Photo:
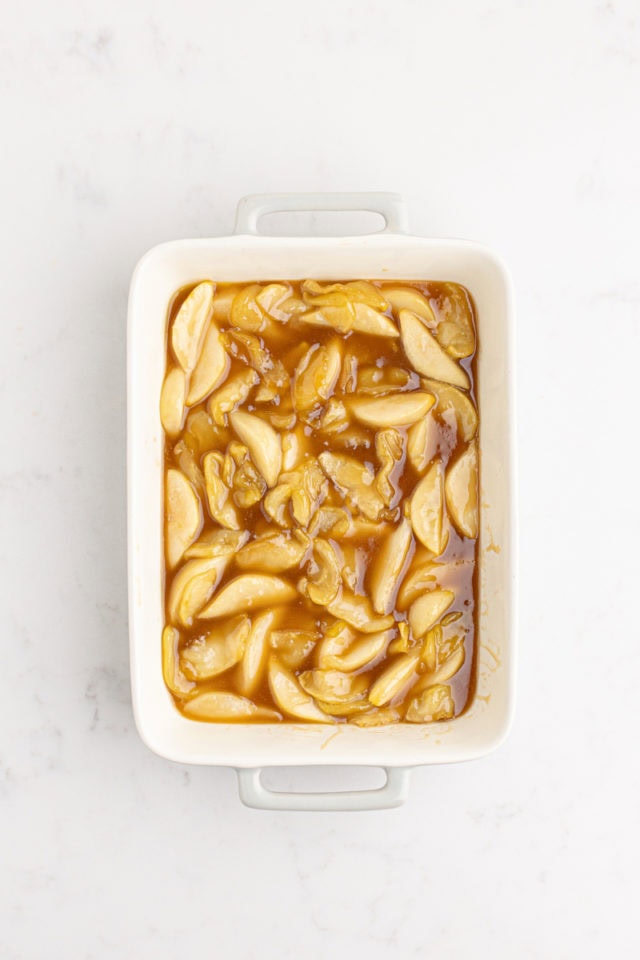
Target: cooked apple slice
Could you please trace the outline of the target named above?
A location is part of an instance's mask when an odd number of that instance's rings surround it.
[[[405,565],[407,561],[412,543],[412,531],[410,522],[405,518],[384,541],[380,549],[376,554],[370,567],[369,578],[370,595],[373,603],[374,610],[379,614],[388,614],[393,608],[395,597]]]
[[[384,312],[388,309],[389,304],[381,289],[366,281],[353,281],[345,283],[332,283],[324,285],[316,280],[309,279],[304,281],[301,286],[301,292],[306,303],[316,306],[345,306],[357,303],[364,303],[374,309]]]
[[[316,699],[331,702],[349,702],[362,699],[369,684],[369,678],[363,674],[355,675],[337,670],[323,670],[317,669],[302,672],[297,679],[304,691]]]
[[[367,699],[363,699],[351,701],[323,701],[319,699],[316,702],[323,712],[333,717],[350,717],[365,713],[372,710],[372,706]]]
[[[293,397],[296,410],[303,412],[309,411],[319,403],[325,403],[331,396],[340,373],[342,358],[342,342],[337,338],[324,345],[314,344],[301,360],[295,372],[293,386]]]
[[[202,401],[222,382],[229,369],[230,362],[219,331],[215,323],[211,322],[205,337],[200,357],[191,376],[187,398],[187,405],[192,406]]]
[[[231,325],[252,332],[259,332],[266,326],[266,319],[263,311],[255,299],[262,292],[262,287],[258,284],[252,284],[241,288],[234,298],[231,305]]]
[[[213,393],[208,402],[209,415],[217,426],[224,426],[226,421],[226,415],[247,399],[251,390],[259,381],[259,374],[251,368],[246,368],[233,375],[220,387]]]
[[[207,496],[207,502],[210,516],[218,523],[225,528],[236,531],[240,529],[240,523],[237,511],[230,498],[230,491],[220,476],[224,459],[219,452],[214,451],[205,455],[203,462],[205,484]]]
[[[195,680],[206,680],[225,672],[238,663],[242,659],[251,630],[251,624],[249,618],[245,616],[233,625],[229,624],[214,629],[206,637],[198,639],[182,651],[181,664],[185,674]]]
[[[309,539],[302,531],[298,531],[292,537],[283,533],[257,538],[242,548],[236,555],[236,563],[242,569],[258,569],[271,574],[277,574],[298,566],[302,560],[309,547]]]
[[[452,604],[455,597],[454,591],[437,589],[426,593],[413,602],[409,610],[408,616],[410,627],[415,638],[423,637],[427,632],[440,618]]]
[[[469,379],[463,368],[453,359],[446,352],[418,317],[409,310],[400,310],[400,324],[402,344],[408,359],[415,370],[422,375],[467,389],[471,386]]]
[[[436,685],[430,687],[412,700],[406,712],[405,719],[409,722],[422,723],[449,719],[453,717],[455,709],[450,686],[444,685]]]
[[[247,531],[239,531],[224,529],[216,529],[205,532],[185,553],[186,558],[213,558],[219,556],[236,554],[248,540],[250,535]]]
[[[171,467],[167,472],[165,489],[166,539],[166,554],[169,568],[173,569],[181,559],[185,551],[195,540],[202,526],[202,509],[200,501],[191,484],[180,470]]]
[[[179,697],[187,696],[193,690],[195,685],[184,677],[177,667],[176,657],[180,635],[178,629],[168,624],[162,631],[162,657],[163,677],[166,685],[173,694]]]
[[[422,692],[429,687],[436,685],[443,684],[454,676],[464,664],[465,656],[464,646],[460,644],[461,645],[454,649],[453,653],[431,672],[423,675],[413,689],[413,693],[416,695]]]
[[[376,429],[388,427],[409,426],[425,415],[435,402],[435,398],[432,394],[421,391],[415,391],[376,398],[357,398],[351,401],[350,408],[357,419],[361,422]]]
[[[419,654],[407,653],[399,656],[382,672],[371,687],[368,698],[374,706],[384,706],[408,691],[412,684],[417,678],[417,670],[420,658]]]
[[[441,563],[429,560],[411,567],[403,583],[397,597],[397,605],[399,610],[404,610],[412,604],[419,596],[437,587],[444,589],[458,590],[462,587],[464,579],[472,574],[473,564],[467,561],[454,561],[447,563]]]
[[[237,577],[224,586],[217,595],[199,614],[201,619],[210,619],[233,615],[268,606],[273,607],[293,600],[296,596],[296,590],[284,580],[273,575],[245,574]]]
[[[445,493],[448,510],[455,526],[462,535],[469,538],[475,538],[478,534],[478,462],[477,445],[472,442],[448,469],[445,481]]]
[[[436,325],[436,320],[434,312],[426,298],[415,288],[407,287],[396,287],[398,288],[384,287],[384,293],[397,316],[401,310],[408,310],[420,317],[431,329],[435,329]]]
[[[238,685],[242,693],[250,697],[257,688],[261,681],[264,673],[269,652],[269,634],[278,616],[278,611],[272,610],[263,613],[254,618],[238,671]]]
[[[374,709],[367,713],[363,713],[352,718],[349,722],[363,728],[382,726],[399,722],[401,718],[400,712],[390,707],[385,709]]]
[[[289,669],[293,670],[299,668],[309,656],[318,642],[320,635],[317,631],[300,629],[271,630],[269,642],[271,647],[276,653],[280,662]]]
[[[378,520],[385,505],[375,486],[375,475],[373,469],[367,464],[362,463],[354,458],[344,454],[336,454],[325,450],[318,458],[322,470],[346,499],[349,504],[355,506],[368,520]]]
[[[272,655],[269,660],[268,669],[269,686],[274,700],[279,707],[286,713],[296,718],[311,721],[327,723],[331,723],[331,718],[322,712],[315,703],[312,697],[303,691],[293,674],[284,668],[276,657]]]
[[[357,635],[347,624],[341,621],[336,621],[327,628],[323,637],[317,648],[316,661],[319,669],[332,669],[331,661],[341,656],[355,639]],[[339,669],[337,666],[332,668]]]
[[[321,668],[327,670],[335,670],[348,673],[367,667],[373,666],[384,654],[394,634],[394,630],[387,630],[368,635],[353,640],[344,652],[337,655],[324,652],[321,657]]]
[[[394,619],[392,615],[384,616],[376,616],[369,598],[353,594],[343,589],[342,592],[325,608],[336,618],[344,621],[363,633],[374,633],[391,628],[394,624]]]
[[[190,375],[196,366],[202,347],[206,327],[212,312],[213,297],[215,286],[211,281],[204,281],[196,286],[186,298],[182,304],[173,322],[171,334],[171,344],[176,358],[186,374]]]
[[[174,624],[190,626],[194,617],[210,599],[230,561],[231,554],[210,558],[189,559],[179,570],[174,577],[168,595],[168,617]]]
[[[421,543],[435,555],[439,555],[444,551],[448,538],[448,533],[443,526],[444,476],[444,468],[441,460],[436,460],[416,487],[410,501],[409,514],[414,533]]]
[[[292,294],[292,289],[289,284],[277,283],[271,283],[261,289],[261,290],[256,296],[256,301],[263,311],[276,319],[281,320],[278,309],[280,305],[290,298]]]
[[[280,436],[267,422],[252,414],[239,410],[228,414],[231,424],[236,433],[248,448],[253,462],[264,478],[269,487],[274,487],[282,468],[282,446]]]
[[[390,318],[363,303],[357,303],[344,306],[325,306],[301,315],[298,320],[308,325],[326,327],[332,327],[342,333],[346,333],[354,331],[376,336],[391,337],[399,337],[399,331]]]
[[[469,296],[465,288],[458,284],[450,283],[445,285],[446,295],[439,307],[440,321],[437,330],[437,338],[441,344],[451,356],[459,358],[469,357],[475,350],[475,333],[473,321],[473,311]]]
[[[429,411],[426,415],[411,426],[407,435],[407,457],[414,468],[420,475],[424,472],[436,453],[439,439],[437,426],[433,417],[433,412]]]
[[[175,366],[167,374],[163,383],[160,402],[160,415],[163,428],[168,437],[176,437],[181,430],[184,422],[186,397],[186,377],[182,368]]]
[[[226,691],[224,692],[206,692],[198,695],[187,702],[183,708],[186,715],[194,719],[205,721],[229,722],[240,721],[259,721],[276,722],[282,720],[282,716],[275,710],[257,705],[247,698]]]
[[[223,287],[217,286],[213,300],[212,320],[218,324],[229,325],[231,318],[231,308],[233,301],[239,290],[239,286],[230,284]]]
[[[448,384],[427,378],[423,378],[421,382],[425,389],[433,393],[436,399],[435,413],[446,418],[449,411],[455,419],[458,437],[465,443],[471,441],[477,432],[478,422],[478,416],[477,411],[468,393]]]
[[[326,606],[335,599],[340,588],[341,581],[339,560],[333,547],[328,541],[317,539],[313,546],[313,557],[316,568],[316,572],[310,573],[303,586],[303,591],[312,602],[322,606]]]

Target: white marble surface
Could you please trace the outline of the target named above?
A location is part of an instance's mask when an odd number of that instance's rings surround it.
[[[37,0],[7,10],[0,43],[2,336],[0,356],[3,666],[0,675],[0,956],[5,960],[215,957],[323,960],[327,957],[567,960],[638,955],[638,727],[638,541],[639,171],[640,12],[635,0],[408,2],[253,3]],[[130,707],[125,575],[125,307],[130,271],[144,250],[163,239],[230,232],[237,197],[251,191],[391,188],[406,194],[415,233],[474,237],[501,251],[513,270],[518,295],[521,503],[521,646],[518,714],[510,740],[497,754],[475,764],[417,770],[405,808],[371,815],[265,814],[241,808],[232,771],[173,766],[149,753],[135,734]],[[316,776],[280,774],[278,784],[310,785]],[[371,775],[345,774],[345,783],[370,783]]]

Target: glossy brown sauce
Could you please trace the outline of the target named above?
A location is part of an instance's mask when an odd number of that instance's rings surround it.
[[[462,635],[465,652],[464,664],[449,681],[457,716],[469,706],[475,689],[475,646],[478,586],[477,566],[478,542],[460,535],[451,523],[447,547],[434,563],[445,565],[460,561],[455,577],[447,576],[446,587],[455,591],[455,600],[445,619],[453,620],[452,613],[460,616],[442,628],[444,644]],[[388,369],[399,367],[411,372],[405,384],[396,387],[394,392],[420,389],[420,377],[412,370],[399,339],[350,332],[344,335],[345,362],[334,395],[337,399],[344,398],[348,367],[354,377],[368,367],[372,378]],[[182,433],[178,438],[165,437],[165,468],[184,469],[185,446],[201,470],[204,455],[213,449],[223,453],[236,436],[229,425],[216,426],[208,413],[209,396],[187,412]],[[305,326],[294,317],[289,322],[273,324],[259,336],[262,344],[274,358],[282,361],[291,379],[299,360],[313,343],[324,344],[336,338],[336,329]],[[344,452],[377,470],[375,430],[356,424],[348,441],[343,436],[321,437],[308,426],[305,430],[309,455],[316,457],[325,450]],[[277,630],[305,631],[321,637],[336,619],[305,597],[300,595],[285,608]],[[400,286],[417,290],[428,300],[437,318],[446,311],[452,285],[438,282],[369,281],[384,294],[385,288]],[[390,504],[391,522],[401,520],[403,500],[410,496],[421,477],[405,456],[390,478],[398,490]],[[359,539],[331,540],[339,552],[344,541],[355,553],[358,576],[356,592],[366,593],[367,569],[380,544],[380,538],[373,535]],[[463,446],[450,421],[434,412],[438,437],[433,451],[446,465],[455,459]],[[261,503],[242,511],[242,524],[256,537],[275,526]],[[215,622],[195,619],[191,628],[181,627],[177,654],[209,634]],[[237,691],[237,666],[211,679],[198,682],[198,691]],[[262,417],[286,406],[286,399],[277,398],[269,403],[257,403],[250,397],[239,408]],[[228,378],[247,368],[247,353],[239,342],[232,349]],[[274,708],[274,701],[266,677],[251,697],[256,704]],[[168,308],[168,330],[182,304],[195,285],[179,289]],[[469,394],[475,403],[476,351],[469,357],[458,361],[471,379]],[[296,675],[315,667],[315,647],[310,644],[308,655],[291,670]],[[217,592],[245,570],[232,561],[217,586]],[[377,666],[362,668],[373,680],[388,667],[391,658],[385,655]],[[204,505],[202,535],[218,527],[206,510],[206,496],[199,490]],[[324,506],[344,507],[344,499],[331,485]],[[304,571],[300,568],[277,574],[295,587]],[[216,297],[241,290],[245,285],[216,284]],[[419,542],[412,547],[410,563],[423,554],[426,563],[428,552]],[[391,610],[396,622],[407,621],[407,608]],[[165,570],[165,597],[169,594],[175,574]],[[470,294],[459,287],[465,297],[475,326],[475,316]],[[291,285],[294,296],[300,297],[300,282],[283,280]],[[231,329],[227,321],[217,322],[224,335]],[[176,362],[167,340],[167,363]],[[178,708],[184,707],[182,699],[175,697]],[[408,428],[398,427],[400,433],[406,434]]]

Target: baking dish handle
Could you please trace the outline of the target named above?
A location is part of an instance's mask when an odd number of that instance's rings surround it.
[[[246,196],[239,201],[236,214],[235,233],[259,235],[258,222],[265,214],[291,212],[357,212],[371,212],[380,214],[385,219],[385,228],[379,232],[392,233],[406,233],[408,228],[407,213],[403,199],[399,194],[386,192],[352,192],[348,193],[300,193],[258,194]]]
[[[369,790],[336,792],[306,793],[274,791],[268,789],[262,784],[261,777],[264,768],[237,768],[240,799],[246,806],[257,809],[303,811],[358,811],[388,809],[402,805],[406,799],[409,785],[409,767],[384,767],[387,781],[382,787]]]

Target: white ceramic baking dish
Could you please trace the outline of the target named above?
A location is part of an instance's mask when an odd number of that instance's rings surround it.
[[[234,766],[238,771],[240,796],[250,806],[284,809],[358,810],[397,806],[405,799],[411,766],[468,760],[486,755],[504,739],[510,723],[514,696],[514,490],[513,311],[510,281],[502,261],[484,247],[467,241],[416,238],[407,234],[405,209],[399,196],[390,194],[258,195],[240,201],[234,236],[224,238],[183,240],[157,245],[139,261],[131,282],[128,321],[128,511],[129,605],[133,703],[138,730],[144,742],[160,756],[185,763]],[[176,288],[206,277],[225,282],[308,278],[324,280],[354,278],[456,281],[468,287],[476,303],[479,333],[477,388],[480,416],[481,481],[480,585],[476,696],[468,711],[450,722],[427,725],[402,724],[369,729],[348,725],[277,724],[267,725],[201,723],[184,718],[175,707],[162,679],[160,644],[163,615],[162,507],[163,471],[163,435],[159,417],[159,398],[164,369],[167,305]],[[376,790],[314,794],[267,791],[260,779],[261,767],[311,764],[383,766],[388,776],[384,786]],[[274,211],[369,210],[383,215],[386,225],[382,233],[334,238],[269,237],[258,233],[260,216]]]

